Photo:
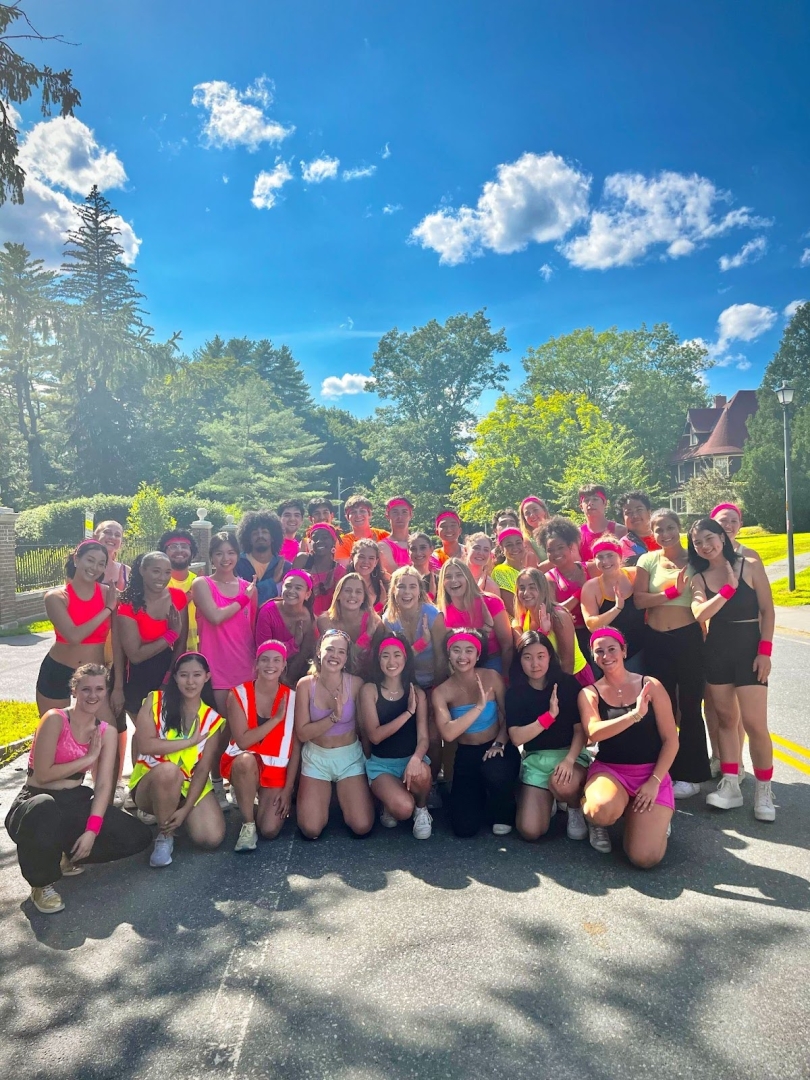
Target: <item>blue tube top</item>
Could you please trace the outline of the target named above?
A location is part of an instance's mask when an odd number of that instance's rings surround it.
[[[465,734],[469,734],[484,731],[490,727],[497,720],[497,710],[495,701],[488,701],[478,718],[467,728]],[[458,719],[476,706],[471,705],[466,705],[462,706],[449,708],[450,715],[454,719]]]

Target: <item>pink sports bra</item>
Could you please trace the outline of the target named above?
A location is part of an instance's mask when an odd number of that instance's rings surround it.
[[[67,710],[55,710],[62,716],[63,724],[57,742],[55,750],[53,764],[57,765],[64,764],[80,759],[87,753],[89,744],[80,744],[74,738],[70,724],[70,720]],[[34,769],[34,759],[36,743],[36,738],[29,753],[27,773],[29,777],[33,775]],[[106,722],[102,721],[97,724],[99,733],[102,737],[108,726]],[[83,779],[86,769],[71,775],[65,779]]]
[[[561,604],[573,597],[577,599],[577,603],[571,614],[576,628],[583,628],[585,624],[579,601],[584,583],[580,583],[566,579],[556,567],[548,571],[546,576],[551,580],[555,588],[557,602]],[[578,563],[585,573],[585,579],[589,580],[591,576],[585,563]]]
[[[404,548],[397,542],[389,537],[379,542],[381,547],[384,543],[391,553],[393,561],[397,567],[405,566],[410,564],[410,553],[407,544]]]

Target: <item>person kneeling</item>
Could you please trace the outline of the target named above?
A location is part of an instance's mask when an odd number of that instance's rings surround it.
[[[78,666],[70,678],[69,690],[76,702],[71,708],[47,710],[40,721],[28,759],[28,779],[12,803],[4,825],[16,845],[21,873],[31,886],[31,900],[39,912],[50,915],[66,907],[53,885],[63,876],[72,876],[84,872],[79,863],[101,863],[125,858],[144,850],[151,841],[151,831],[141,822],[109,804],[115,777],[118,736],[114,726],[98,719],[99,711],[107,711],[107,667],[94,662]],[[83,784],[87,770],[96,766],[95,789]]]
[[[607,827],[624,817],[624,849],[631,863],[642,868],[650,868],[658,864],[665,855],[674,805],[674,796],[669,771],[678,751],[679,740],[669,695],[658,680],[628,672],[625,667],[626,645],[622,633],[606,626],[591,635],[591,646],[595,661],[605,674],[595,684],[580,691],[579,706],[582,723],[590,742],[599,744],[596,758],[589,770],[584,792],[583,811],[589,825],[591,846],[606,854],[612,849]]]
[[[416,839],[428,839],[432,832],[432,819],[426,805],[432,781],[427,752],[429,740],[426,696],[415,680],[413,653],[404,634],[383,630],[384,635],[373,652],[372,681],[363,686],[360,695],[360,712],[364,731],[374,750],[365,765],[372,792],[383,804],[380,821],[384,827],[393,828],[398,822],[414,818],[413,834]]]
[[[586,839],[589,831],[579,807],[590,758],[584,751],[586,739],[580,720],[577,700],[581,686],[575,677],[564,673],[552,643],[546,635],[532,629],[521,636],[516,647],[518,663],[514,665],[510,686],[505,699],[506,721],[512,743],[524,750],[521,768],[516,825],[520,836],[533,842],[548,831],[554,799],[568,805],[567,836],[574,840]]]
[[[222,777],[229,780],[244,820],[234,851],[241,852],[256,850],[258,834],[267,839],[275,839],[289,815],[292,795],[300,759],[300,743],[294,733],[295,692],[279,682],[286,670],[287,648],[283,642],[271,638],[258,646],[256,654],[256,679],[234,688],[230,693],[227,709],[232,739],[221,759],[220,766]]]
[[[150,860],[151,867],[163,867],[171,864],[175,833],[184,822],[192,840],[202,848],[217,848],[226,835],[224,817],[216,799],[209,775],[218,758],[219,739],[213,737],[226,722],[215,710],[208,662],[200,652],[186,652],[174,661],[166,691],[155,691],[147,697],[135,720],[139,755],[130,779],[130,785],[137,808],[158,818],[159,831]]]

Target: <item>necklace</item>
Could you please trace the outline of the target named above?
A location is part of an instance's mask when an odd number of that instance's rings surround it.
[[[401,691],[392,691],[381,684],[380,690],[382,695],[386,700],[395,701],[402,697]]]

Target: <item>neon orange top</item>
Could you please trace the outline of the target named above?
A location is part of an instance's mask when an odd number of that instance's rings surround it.
[[[335,560],[350,559],[354,543],[358,539],[353,532],[342,534],[334,556]],[[390,535],[388,531],[371,527],[371,536],[367,538],[378,541],[387,537]]]
[[[102,611],[105,605],[104,593],[100,585],[96,582],[93,597],[89,600],[83,600],[76,593],[73,587],[72,582],[68,581],[66,586],[67,602],[67,612],[74,624],[78,627],[88,622]],[[109,632],[109,620],[105,619],[85,638],[81,641],[81,645],[104,644]],[[55,638],[57,642],[67,644],[66,640],[55,628]]]

